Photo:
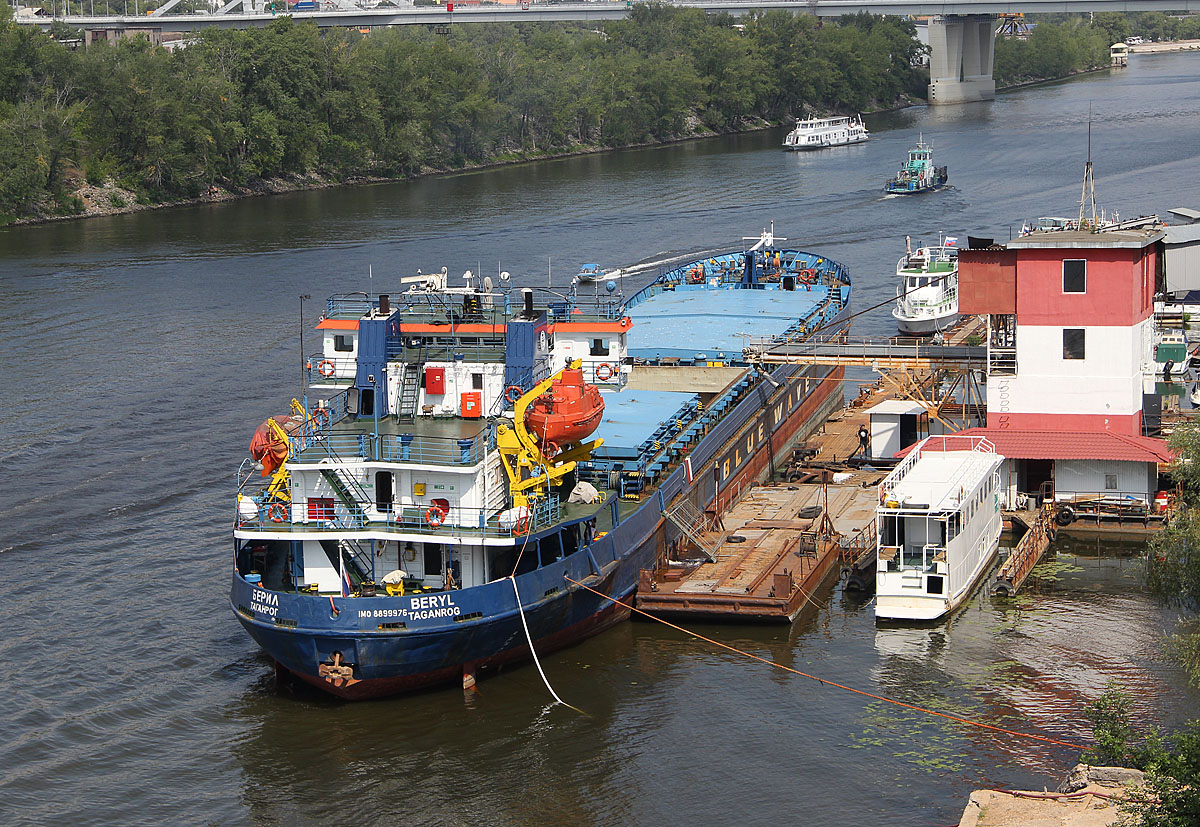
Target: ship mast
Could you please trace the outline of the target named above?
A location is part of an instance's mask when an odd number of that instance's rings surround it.
[[[1091,111],[1089,105],[1088,140],[1088,150],[1083,183],[1083,187],[1079,204],[1078,226],[1082,229],[1087,226],[1093,229],[1098,227],[1096,202],[1094,186],[1093,169],[1091,157],[1091,134],[1092,130]],[[1085,211],[1090,204],[1090,224],[1085,224]]]

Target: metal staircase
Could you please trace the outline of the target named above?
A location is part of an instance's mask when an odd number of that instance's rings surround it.
[[[355,479],[343,473],[344,469],[340,467],[330,468],[322,467],[320,471],[347,510],[349,517],[349,525],[344,527],[361,528],[366,524],[365,510],[362,504],[370,501],[369,495]]]
[[[402,363],[401,367],[400,386],[396,415],[399,420],[414,420],[416,416],[416,411],[420,393],[420,384],[421,364]]]
[[[676,528],[705,554],[710,562],[716,562],[720,543],[715,537],[705,537],[706,520],[689,498],[683,496],[679,501],[666,509],[662,513]]]

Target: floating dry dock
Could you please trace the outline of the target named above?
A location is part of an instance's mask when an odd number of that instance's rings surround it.
[[[872,534],[875,491],[857,486],[829,487],[829,513],[837,513],[841,531],[827,515],[823,485],[776,485],[753,486],[739,501],[718,517],[711,515],[708,529],[697,536],[697,546],[710,552],[713,559],[666,563],[653,572],[642,571],[635,606],[652,614],[790,623],[811,601],[822,586],[838,572],[841,559],[856,553]]]

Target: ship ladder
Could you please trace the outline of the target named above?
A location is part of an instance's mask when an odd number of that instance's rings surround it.
[[[321,468],[321,474],[329,483],[331,487],[348,511],[351,527],[361,528],[365,525],[366,519],[365,511],[362,503],[369,502],[371,498],[358,482],[352,476],[344,475],[341,468]]]
[[[720,543],[717,539],[710,536],[705,536],[706,520],[689,498],[683,497],[677,502],[663,511],[663,516],[669,521],[686,537],[704,553],[710,562],[716,562]]]
[[[421,368],[420,364],[411,364],[406,362],[401,365],[400,389],[397,410],[397,418],[404,420],[415,420],[417,406],[420,390],[420,376]]]

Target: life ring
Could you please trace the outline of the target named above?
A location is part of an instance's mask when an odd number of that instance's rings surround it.
[[[514,384],[507,387],[505,391],[505,399],[510,403],[515,404],[524,393],[523,389],[519,386]]]
[[[318,363],[317,368],[318,373],[323,377],[328,378],[333,376],[336,372],[336,368],[333,362],[329,360],[323,360]]]
[[[272,522],[281,523],[287,519],[288,515],[287,508],[281,503],[275,502],[268,509],[268,516]]]
[[[317,408],[311,413],[311,418],[313,422],[319,425],[323,425],[329,421],[330,415],[328,408]]]
[[[595,376],[598,381],[606,381],[612,378],[614,374],[614,369],[612,365],[608,363],[599,363],[595,369]]]
[[[444,520],[444,515],[439,507],[435,505],[429,507],[424,516],[427,524],[434,529],[440,528]]]

